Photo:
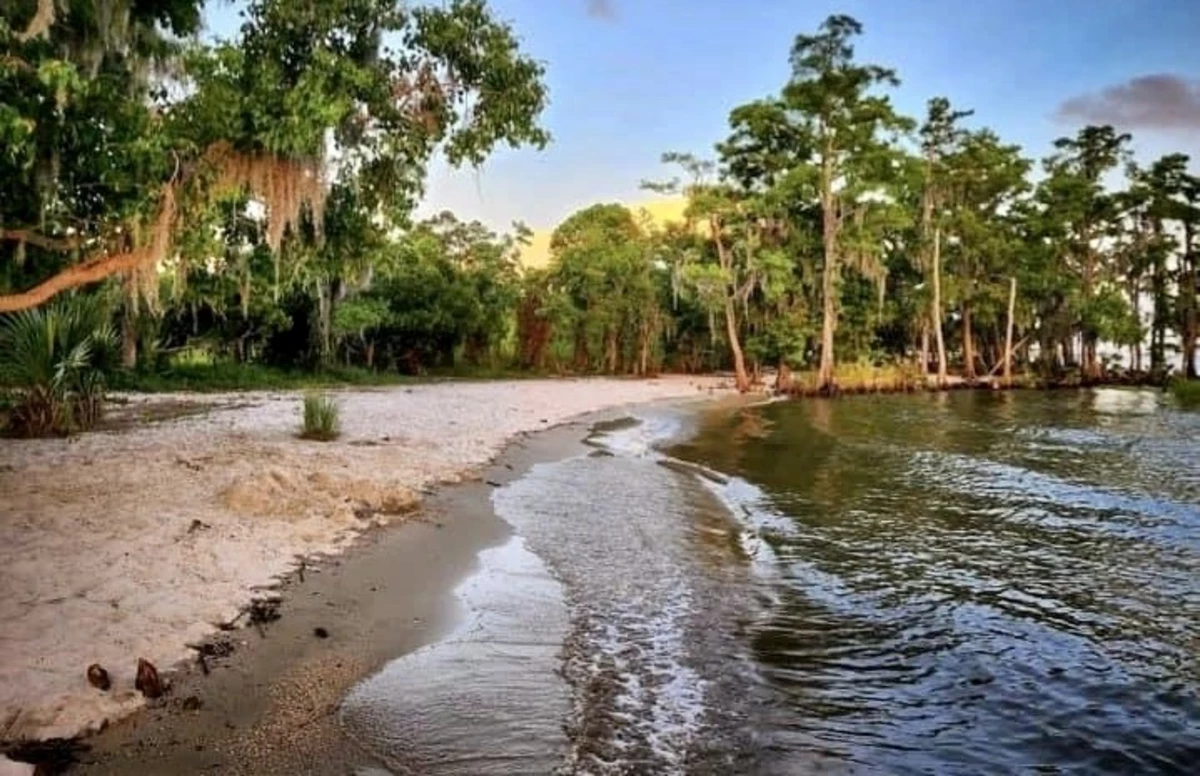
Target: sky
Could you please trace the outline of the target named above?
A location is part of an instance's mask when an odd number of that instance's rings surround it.
[[[969,125],[990,127],[1037,159],[1049,154],[1054,138],[1071,134],[1086,123],[1110,123],[1133,134],[1135,155],[1147,161],[1174,150],[1191,153],[1200,169],[1200,0],[696,0],[490,0],[495,15],[511,24],[527,53],[544,64],[551,102],[541,121],[554,138],[547,150],[498,150],[481,169],[452,170],[439,161],[431,169],[423,215],[446,209],[504,231],[518,220],[538,229],[550,228],[577,209],[599,201],[637,202],[651,197],[638,183],[672,176],[658,161],[664,151],[689,151],[705,157],[726,133],[728,112],[738,104],[777,93],[788,77],[787,55],[795,35],[813,32],[830,13],[849,13],[865,26],[855,48],[860,61],[895,68],[902,84],[890,94],[899,111],[919,118],[929,97],[946,96],[958,108],[975,109]],[[228,35],[237,28],[234,9],[218,2],[208,18],[211,31]]]

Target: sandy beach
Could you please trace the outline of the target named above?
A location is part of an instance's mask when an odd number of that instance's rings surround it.
[[[342,411],[342,437],[331,444],[296,439],[301,397],[298,393],[129,396],[112,430],[67,439],[2,442],[0,451],[0,615],[0,740],[69,737],[95,731],[145,705],[133,682],[137,658],[145,658],[166,670],[197,657],[191,648],[239,616],[248,602],[308,558],[335,555],[370,527],[407,519],[434,485],[471,479],[516,435],[545,429],[580,415],[634,403],[701,396],[728,389],[722,379],[672,377],[653,380],[550,380],[444,384],[335,392]],[[105,693],[88,685],[84,671],[92,663],[103,665],[112,677],[113,688]]]

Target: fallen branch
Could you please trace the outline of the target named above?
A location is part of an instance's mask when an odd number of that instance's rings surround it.
[[[1008,349],[1007,358],[1009,358],[1029,339],[1031,335],[1026,335],[1015,345]],[[998,370],[1002,368],[1005,362],[1006,358],[1002,358],[989,372],[986,377],[990,378],[994,376]]]

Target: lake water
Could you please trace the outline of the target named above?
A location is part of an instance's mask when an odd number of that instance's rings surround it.
[[[1194,773],[1200,758],[1200,414],[1177,411],[1156,391],[1097,390],[1076,392],[960,393],[787,402],[700,414],[655,409],[595,430],[589,453],[539,466],[493,495],[497,513],[517,529],[513,541],[484,555],[483,568],[458,591],[471,614],[454,637],[396,662],[354,691],[342,712],[347,727],[397,773],[729,774],[874,773]]]

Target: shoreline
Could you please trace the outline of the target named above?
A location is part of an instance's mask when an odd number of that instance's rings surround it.
[[[435,490],[408,524],[382,527],[363,535],[346,553],[308,571],[304,581],[295,572],[280,583],[282,619],[263,627],[261,637],[248,628],[235,632],[242,645],[227,659],[210,661],[208,675],[195,664],[178,673],[170,703],[132,716],[91,737],[73,773],[106,776],[135,772],[146,775],[210,772],[241,774],[352,773],[374,776],[390,773],[338,723],[337,712],[346,693],[391,662],[451,636],[463,614],[456,589],[480,570],[479,552],[500,546],[517,534],[493,509],[491,491],[522,477],[535,465],[591,451],[585,439],[596,426],[626,417],[633,406],[704,406],[712,409],[744,402],[736,397],[716,400],[676,399],[620,406],[581,415],[545,430],[519,434],[485,467],[479,480],[450,484]],[[315,628],[322,628],[328,637],[315,636]]]
[[[0,579],[18,592],[6,605],[34,621],[50,619],[56,632],[30,630],[26,654],[50,637],[60,669],[36,673],[21,665],[10,649],[0,664],[2,678],[23,680],[26,700],[42,686],[58,687],[58,698],[49,698],[40,729],[22,706],[0,718],[0,739],[10,742],[85,736],[145,705],[119,666],[141,652],[166,672],[197,659],[184,643],[201,644],[247,602],[296,568],[299,556],[309,570],[317,557],[336,559],[362,535],[388,535],[371,527],[408,521],[419,494],[437,496],[443,485],[472,479],[515,440],[582,416],[648,402],[709,398],[732,393],[722,378],[668,378],[646,381],[573,380],[436,386],[336,393],[350,409],[345,436],[336,443],[306,443],[293,438],[299,395],[238,394],[231,404],[148,424],[145,416],[125,430],[62,440],[39,440],[0,447],[0,485],[15,496],[0,508],[0,534],[16,534],[10,555],[32,545],[40,559],[60,562],[58,585],[90,583],[88,561],[108,572],[98,586],[124,583],[128,597],[98,611],[60,595],[44,602],[20,600],[20,586],[46,581],[32,575],[31,563],[14,562],[0,570]],[[112,694],[88,688],[82,669],[91,662],[116,664]],[[174,620],[138,616],[138,594],[155,596]],[[129,537],[159,546],[148,570],[143,557],[127,548]],[[124,624],[143,637],[109,645],[102,640]],[[190,401],[192,396],[136,400],[133,410],[144,414],[168,400]],[[263,506],[293,508],[299,499],[306,509],[299,519],[285,519]],[[244,492],[247,473],[259,484],[267,468],[268,487]],[[10,708],[23,689],[9,681],[6,703]],[[121,467],[95,466],[106,451]],[[206,588],[194,577],[204,574],[222,581]],[[123,513],[134,515],[114,525],[97,522],[101,517],[114,520]],[[125,659],[88,660],[103,650]],[[133,579],[122,577],[122,564],[135,564]],[[18,622],[5,639],[23,635]],[[25,713],[25,726],[13,725]]]
[[[455,589],[479,569],[478,553],[501,545],[515,533],[491,508],[491,490],[524,475],[536,463],[557,460],[587,449],[582,440],[595,423],[625,415],[627,407],[586,414],[546,430],[518,436],[485,468],[479,481],[455,483],[436,490],[407,525],[378,528],[364,535],[344,554],[308,571],[303,582],[295,572],[281,583],[281,620],[264,626],[262,638],[247,628],[235,633],[244,644],[227,659],[211,661],[208,676],[195,664],[178,673],[171,704],[129,717],[88,740],[91,749],[71,772],[99,776],[128,773],[171,774],[218,770],[223,773],[269,774],[308,773],[386,773],[378,761],[341,728],[336,715],[342,699],[356,685],[392,661],[449,636],[463,616]],[[200,700],[199,709],[184,708],[191,696]],[[315,628],[324,628],[327,638],[314,636]]]

